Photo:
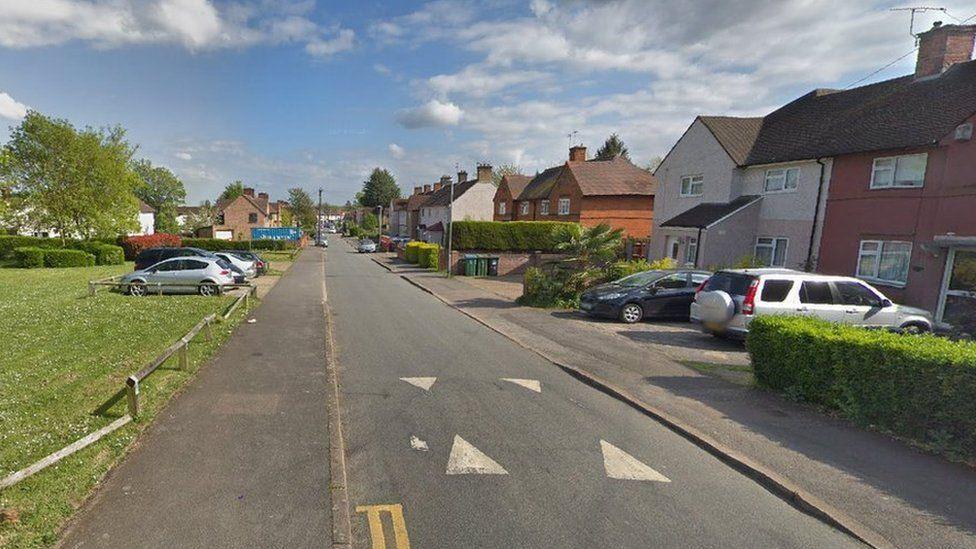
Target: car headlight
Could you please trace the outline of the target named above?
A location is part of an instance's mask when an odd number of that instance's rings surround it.
[[[600,300],[611,300],[618,299],[624,297],[627,293],[619,292],[605,294],[599,297]]]

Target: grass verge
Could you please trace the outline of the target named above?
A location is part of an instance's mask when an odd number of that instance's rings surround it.
[[[740,385],[751,386],[755,384],[753,369],[751,365],[740,365],[693,361],[678,361],[682,364],[703,374],[720,378],[726,381]]]
[[[0,355],[0,476],[7,476],[127,413],[124,397],[106,408],[105,403],[123,387],[123,380],[188,331],[207,314],[220,312],[229,304],[231,297],[209,298],[171,295],[136,298],[105,291],[88,298],[86,281],[124,273],[132,268],[131,263],[119,266],[37,270],[0,269],[0,332],[8,343]],[[20,522],[0,524],[0,547],[22,548],[54,545],[60,528],[108,470],[124,455],[132,441],[225,339],[244,313],[238,312],[227,322],[215,326],[213,343],[199,337],[190,346],[190,367],[186,372],[177,370],[175,356],[141,384],[141,418],[94,444],[0,493],[0,507],[18,510]]]

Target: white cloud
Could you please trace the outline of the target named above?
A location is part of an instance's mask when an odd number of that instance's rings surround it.
[[[539,82],[547,77],[546,73],[538,71],[513,70],[509,71],[494,69],[477,65],[469,65],[459,72],[452,74],[441,74],[428,79],[427,86],[440,97],[445,97],[452,94],[458,94],[476,97],[484,97],[513,86],[523,84]]]
[[[388,149],[391,155],[394,159],[400,159],[404,158],[405,154],[405,149],[401,146],[395,143],[391,143],[388,145]]]
[[[453,126],[459,123],[464,113],[460,107],[454,103],[431,100],[426,103],[417,107],[400,111],[396,118],[399,124],[409,129],[414,129],[426,127]]]
[[[12,98],[10,95],[4,92],[0,92],[0,117],[16,121],[23,119],[27,113],[28,107]]]
[[[181,160],[188,161],[193,159],[193,155],[188,152],[182,151],[178,151],[173,155],[177,158]]]
[[[388,75],[392,74],[392,70],[384,64],[380,63],[374,63],[373,68],[378,74]]]
[[[304,16],[314,8],[314,0],[286,2],[253,1],[249,3],[216,3],[211,0],[1,0],[0,5],[0,47],[23,48],[61,44],[74,40],[86,42],[100,48],[111,48],[134,44],[178,44],[192,51],[269,44],[300,43],[311,55],[325,57],[353,48],[355,34],[350,29],[324,27]]]

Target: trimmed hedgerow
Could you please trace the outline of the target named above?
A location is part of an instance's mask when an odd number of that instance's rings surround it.
[[[142,235],[126,237],[121,243],[126,260],[134,260],[139,253],[146,249],[156,247],[180,247],[182,243],[181,236],[164,233],[156,233],[151,235]]]
[[[417,262],[420,267],[437,270],[439,267],[439,261],[440,247],[438,244],[428,243],[421,243],[417,248]]]
[[[783,392],[791,397],[836,409],[859,424],[876,426],[903,437],[915,440],[949,456],[970,459],[976,456],[976,343],[952,341],[932,335],[910,336],[879,330],[869,330],[805,318],[765,316],[753,319],[747,341],[757,384]]]
[[[40,248],[44,249],[55,248],[61,248],[64,244],[61,239],[13,235],[0,235],[0,258],[5,258],[13,256],[14,249],[23,247]]]
[[[114,245],[104,244],[95,249],[94,255],[95,257],[96,265],[120,265],[125,262],[124,251],[122,247]]]
[[[245,240],[229,240],[205,238],[186,238],[182,240],[183,247],[194,247],[212,251],[227,250],[267,250],[271,251],[290,250],[298,247],[298,242],[294,241],[269,239]]]
[[[404,252],[404,256],[405,260],[409,263],[417,264],[419,261],[419,251],[421,246],[426,243],[419,241],[412,241],[406,244]]]
[[[72,249],[51,249],[44,252],[44,266],[52,268],[79,267],[95,266],[95,256],[82,250]]]
[[[40,268],[44,267],[44,260],[45,250],[38,247],[19,247],[14,249],[12,253],[18,267],[27,268]]]
[[[453,223],[452,236],[453,250],[514,251],[553,251],[557,243],[556,236],[559,228],[573,223],[565,222],[533,221],[498,222],[487,221],[459,221]]]

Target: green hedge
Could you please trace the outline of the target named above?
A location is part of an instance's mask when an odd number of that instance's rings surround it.
[[[102,240],[90,240],[88,241],[79,241],[70,243],[69,247],[75,249],[84,251],[94,256],[96,265],[118,265],[125,262],[124,251],[122,247],[111,244],[107,244]]]
[[[212,251],[227,250],[267,250],[274,251],[295,249],[299,244],[295,241],[267,239],[249,240],[230,240],[203,238],[184,238],[181,244],[185,247],[194,247]]]
[[[555,236],[559,227],[574,224],[565,222],[520,221],[509,222],[474,221],[459,221],[453,223],[452,236],[452,246],[456,250],[513,251],[554,251],[556,243]]]
[[[913,439],[950,456],[971,459],[976,457],[976,343],[952,341],[932,335],[908,336],[880,330],[870,330],[804,318],[765,316],[755,318],[751,323],[747,343],[758,384],[783,392],[792,397],[836,409],[859,424],[877,426],[903,437]]]
[[[436,244],[421,243],[417,248],[417,262],[420,267],[437,270],[439,267],[439,260],[440,246]]]
[[[413,264],[417,264],[419,260],[419,249],[425,243],[418,241],[412,241],[406,244],[404,252],[404,257],[406,261]]]
[[[23,247],[40,248],[46,249],[53,248],[62,248],[64,244],[61,239],[11,235],[0,235],[0,258],[5,258],[12,257],[15,249]]]
[[[80,267],[95,266],[95,256],[82,250],[72,249],[50,249],[44,251],[44,266],[51,268]]]
[[[12,254],[16,261],[17,266],[24,268],[42,268],[44,265],[44,256],[45,250],[38,247],[19,247],[14,249]]]

